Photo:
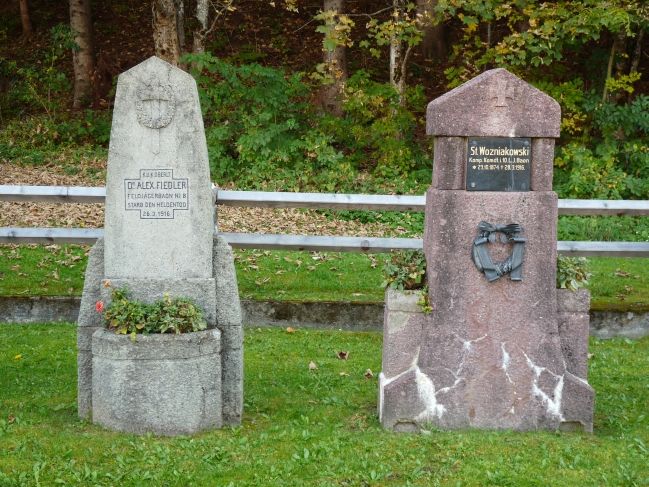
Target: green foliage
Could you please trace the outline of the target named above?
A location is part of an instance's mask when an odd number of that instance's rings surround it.
[[[128,299],[128,289],[112,289],[112,300],[109,306],[103,309],[103,303],[97,302],[97,311],[102,312],[109,329],[116,330],[117,334],[129,334],[135,342],[135,335],[139,333],[146,335],[150,333],[172,333],[180,334],[186,332],[194,332],[207,329],[207,325],[204,319],[202,309],[195,305],[193,300],[188,298],[172,297],[167,293],[164,299],[148,304]]]
[[[407,290],[420,289],[424,287],[426,283],[426,262],[424,253],[420,250],[412,251],[393,251],[390,256],[390,259],[386,260],[383,267],[383,278],[382,287],[390,286],[390,288],[402,291]]]
[[[557,262],[556,283],[557,289],[569,289],[576,292],[579,288],[589,284],[589,279],[591,276],[588,260],[584,258],[565,257],[557,253]]]
[[[319,188],[332,192],[344,185],[353,176],[350,166],[343,162],[341,153],[332,148],[332,138],[314,126],[308,100],[309,91],[301,73],[286,74],[282,69],[269,68],[256,64],[233,65],[206,54],[188,55],[185,59],[197,67],[196,74],[205,122],[211,172],[216,180],[236,180],[239,187],[254,189],[272,188],[293,191],[304,191]]]
[[[423,108],[425,97],[421,85],[406,92],[406,106],[401,105],[399,92],[389,83],[380,83],[372,80],[366,71],[360,69],[348,79],[343,95],[345,118],[327,117],[322,121],[323,129],[345,148],[345,159],[353,168],[373,172],[375,176],[381,180],[392,180],[406,176],[412,171],[425,167],[430,167],[431,161],[424,145],[415,139],[415,131],[418,121],[412,112]]]
[[[422,30],[421,19],[419,19],[415,11],[415,3],[407,3],[403,0],[399,0],[393,3],[394,9],[390,18],[383,22],[373,17],[367,24],[368,37],[373,40],[377,47],[372,46],[368,40],[361,41],[359,46],[368,48],[372,56],[379,58],[382,52],[379,48],[400,42],[404,43],[409,47],[413,47],[419,44],[422,39]]]
[[[596,106],[592,111],[593,125],[602,136],[593,137],[590,147],[575,142],[562,147],[555,161],[556,168],[554,182],[554,187],[561,198],[634,199],[649,199],[649,182],[646,176],[649,172],[649,96],[639,95],[630,104],[616,105],[611,102]],[[588,103],[593,104],[592,97],[585,99],[584,108],[589,109]]]
[[[74,41],[74,33],[67,24],[59,24],[52,28],[49,34],[48,49],[36,52],[32,58],[20,63],[0,58],[0,75],[11,79],[11,89],[0,95],[0,122],[3,126],[0,136],[0,158],[11,160],[18,159],[37,164],[43,161],[43,151],[50,151],[92,143],[97,145],[106,146],[109,139],[111,114],[107,111],[99,112],[88,110],[77,112],[66,110],[67,96],[72,87],[66,77],[64,55],[71,50],[80,48]]]
[[[417,303],[421,308],[424,314],[429,315],[433,309],[429,299],[428,289],[427,285],[421,289],[420,298]]]

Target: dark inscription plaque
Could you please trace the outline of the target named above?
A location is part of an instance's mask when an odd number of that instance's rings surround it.
[[[531,148],[531,138],[469,138],[467,154],[466,189],[470,191],[529,191],[530,183]]]

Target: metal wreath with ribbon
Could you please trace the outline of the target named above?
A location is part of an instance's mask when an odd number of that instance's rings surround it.
[[[490,282],[494,281],[508,273],[510,274],[510,279],[514,281],[522,281],[522,267],[524,256],[524,248],[526,240],[518,235],[522,232],[522,228],[518,223],[513,223],[506,225],[492,225],[486,222],[481,221],[477,228],[479,233],[475,239],[472,248],[472,259],[478,270],[484,273]],[[505,244],[510,242],[514,243],[512,252],[504,262],[493,262],[487,246],[487,242],[493,243],[495,240],[495,232],[501,232],[501,242]]]

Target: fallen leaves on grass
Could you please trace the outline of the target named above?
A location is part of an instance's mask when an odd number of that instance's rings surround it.
[[[10,270],[15,271],[19,271],[20,269],[20,265],[17,264],[17,265],[10,267]]]
[[[633,287],[631,286],[625,286],[625,290],[630,293],[632,290],[633,292]]]
[[[346,360],[349,358],[350,352],[351,351],[341,351],[336,353],[337,357],[342,360]]]
[[[616,269],[615,275],[619,277],[628,277],[630,276],[630,272],[623,271],[622,272],[620,268]]]
[[[364,378],[365,377],[368,379],[370,379],[374,377],[374,375],[372,371],[368,368],[364,374]]]
[[[350,375],[346,372],[340,372],[340,374],[338,375],[343,376],[348,376]]]
[[[317,370],[318,368],[316,364],[312,361],[309,364],[309,369],[312,370]]]
[[[293,333],[297,331],[297,330],[293,328],[290,326],[286,328],[285,331],[289,333]]]

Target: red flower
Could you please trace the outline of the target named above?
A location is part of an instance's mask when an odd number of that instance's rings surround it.
[[[102,301],[98,301],[95,306],[97,312],[103,312],[104,308],[104,305]]]

